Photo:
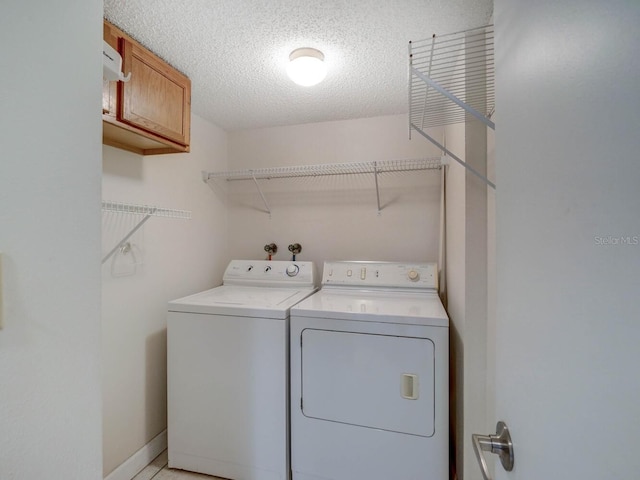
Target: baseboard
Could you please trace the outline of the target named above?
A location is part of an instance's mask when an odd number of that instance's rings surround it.
[[[148,465],[161,453],[167,448],[167,430],[165,429],[148,443],[134,454],[107,476],[103,480],[130,480]]]

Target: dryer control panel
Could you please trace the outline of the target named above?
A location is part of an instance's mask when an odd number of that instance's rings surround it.
[[[322,285],[327,286],[333,285],[337,286],[371,288],[393,288],[438,290],[437,263],[361,262],[355,261],[330,261],[324,263]]]

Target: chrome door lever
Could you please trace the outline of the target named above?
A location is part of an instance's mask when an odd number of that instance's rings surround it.
[[[492,480],[488,470],[488,467],[483,452],[486,451],[499,455],[500,460],[503,467],[507,472],[513,470],[514,461],[513,444],[507,427],[504,422],[499,421],[496,426],[496,435],[486,435],[472,434],[472,438],[475,454],[480,465],[483,476],[485,480]]]

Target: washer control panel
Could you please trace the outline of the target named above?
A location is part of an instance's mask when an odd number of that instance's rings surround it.
[[[370,287],[405,288],[428,289],[436,290],[438,286],[437,277],[437,263],[374,262],[337,261],[324,262],[322,285]]]
[[[287,285],[306,285],[313,286],[314,278],[314,267],[312,262],[271,261],[261,260],[232,260],[225,271],[223,279],[224,284],[268,285],[272,286]]]

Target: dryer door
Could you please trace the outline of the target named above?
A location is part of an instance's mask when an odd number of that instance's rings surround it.
[[[430,339],[312,329],[305,329],[302,333],[302,411],[305,416],[317,419],[428,437],[434,435],[434,344]]]

